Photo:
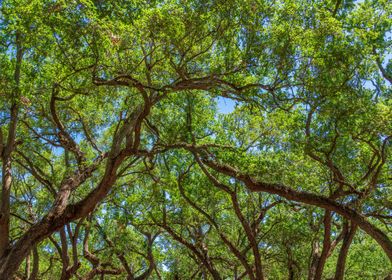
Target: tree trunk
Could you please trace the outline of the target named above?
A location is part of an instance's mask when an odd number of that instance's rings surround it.
[[[29,279],[30,278],[31,270],[31,253],[29,253],[26,258],[26,264],[25,271],[26,279]]]
[[[345,269],[346,260],[349,250],[350,246],[355,235],[358,226],[352,223],[351,227],[347,230],[343,238],[343,241],[342,246],[340,250],[339,255],[337,262],[335,276],[335,280],[342,280],[344,279]],[[348,227],[350,226],[346,225],[344,225]]]
[[[308,280],[314,280],[320,256],[320,250],[318,242],[318,240],[313,240],[312,243],[312,252],[311,252],[309,268],[308,273]]]
[[[15,91],[12,96],[13,98],[10,113],[10,121],[8,131],[8,138],[5,146],[3,149],[3,143],[0,143],[2,148],[0,149],[2,162],[2,183],[0,213],[0,258],[5,254],[9,246],[9,233],[10,211],[10,197],[12,181],[12,160],[11,155],[15,147],[16,131],[18,120],[18,106],[15,100],[18,98],[19,90],[21,67],[23,55],[23,51],[21,43],[21,36],[19,31],[17,31],[15,40],[16,52],[16,63],[14,73]],[[2,136],[0,140],[3,141]]]
[[[331,215],[331,211],[326,210],[324,216],[324,222],[323,220],[324,227],[324,231],[323,246],[321,254],[319,258],[318,259],[317,266],[314,278],[316,280],[321,280],[324,267],[328,257],[331,247],[331,219],[332,219]]]
[[[33,249],[33,265],[31,274],[28,280],[35,280],[37,278],[39,271],[39,256],[37,247],[36,245]]]
[[[9,232],[10,210],[10,191],[12,182],[11,165],[11,158],[12,157],[8,156],[3,159],[2,176],[3,174],[2,181],[1,203],[0,224],[0,256],[3,256],[8,248],[9,244]]]

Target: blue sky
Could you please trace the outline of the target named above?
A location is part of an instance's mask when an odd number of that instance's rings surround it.
[[[219,113],[226,114],[230,113],[234,110],[235,106],[235,102],[229,98],[219,97],[217,99],[217,104]]]

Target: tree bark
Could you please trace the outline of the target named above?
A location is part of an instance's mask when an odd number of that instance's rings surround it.
[[[17,31],[15,40],[16,50],[16,63],[14,73],[15,91],[12,97],[13,99],[10,112],[10,121],[8,131],[8,138],[5,147],[3,147],[3,143],[0,144],[2,147],[1,151],[2,167],[2,183],[0,213],[0,258],[4,255],[9,245],[9,233],[10,211],[10,199],[12,180],[12,153],[15,147],[16,133],[18,118],[18,111],[19,111],[16,99],[18,98],[19,93],[19,89],[23,51],[21,43],[21,35],[19,31]]]
[[[28,280],[35,280],[37,278],[39,271],[39,256],[37,247],[36,245],[33,249],[33,265],[31,274]]]
[[[10,112],[10,123],[8,129],[8,138],[5,147],[3,147],[3,143],[1,143],[0,155],[3,162],[2,171],[2,180],[0,214],[0,259],[9,247],[9,234],[10,212],[10,201],[12,178],[11,167],[12,169],[12,160],[11,155],[15,147],[16,129],[18,122],[18,113],[19,109],[16,100],[18,98],[19,92],[20,76],[22,64],[23,54],[21,35],[17,30],[15,39],[16,53],[16,61],[14,75],[15,90],[12,97],[13,99]],[[1,136],[0,141],[4,141],[3,140]]]
[[[6,152],[6,154],[3,158],[2,175],[2,185],[0,215],[0,256],[3,256],[8,248],[9,244],[9,233],[10,211],[10,196],[12,180],[11,165],[11,152]]]
[[[314,279],[317,280],[321,280],[322,275],[326,261],[328,257],[331,247],[331,211],[327,210],[326,209],[324,216],[324,222],[323,220],[324,227],[324,231],[323,246],[321,254],[318,260]]]
[[[28,279],[30,278],[31,270],[31,253],[29,253],[26,258],[25,275],[27,280]]]
[[[318,265],[318,262],[320,257],[320,253],[318,240],[313,240],[312,243],[312,249],[310,259],[308,274],[307,280],[314,280],[314,279]]]
[[[344,225],[348,227],[349,227],[346,232],[343,238],[343,241],[342,246],[340,250],[339,255],[337,262],[334,280],[342,280],[344,279],[345,269],[346,260],[350,246],[352,242],[355,235],[358,226],[352,223],[350,228],[348,225]]]

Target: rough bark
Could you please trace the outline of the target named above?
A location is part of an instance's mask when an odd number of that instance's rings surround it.
[[[16,131],[18,119],[18,106],[14,103],[11,108],[10,114],[11,118],[8,131],[8,137],[6,145],[3,149],[2,154],[2,188],[1,192],[0,223],[0,257],[4,254],[7,249],[9,245],[9,233],[10,211],[10,200],[12,180],[12,153],[15,147],[16,137]]]
[[[9,245],[9,233],[10,211],[10,196],[12,180],[11,165],[11,156],[9,152],[3,157],[2,175],[2,185],[0,215],[0,256],[4,255]]]
[[[12,180],[12,153],[15,148],[17,124],[18,122],[18,114],[19,108],[16,100],[19,94],[19,89],[23,51],[20,32],[16,32],[15,44],[16,46],[16,61],[14,73],[15,92],[14,92],[12,97],[13,99],[10,111],[10,121],[8,131],[8,137],[5,147],[3,144],[3,137],[0,137],[1,145],[0,153],[2,164],[2,185],[0,207],[0,257],[4,255],[9,245],[9,233],[10,211],[10,199]]]
[[[316,280],[321,280],[322,275],[326,261],[328,257],[331,247],[331,212],[328,210],[326,210],[324,216],[324,222],[323,220],[324,227],[324,231],[323,246],[321,254],[318,260],[314,278]]]
[[[320,251],[319,244],[318,240],[313,240],[312,243],[312,249],[310,257],[310,261],[308,271],[308,275],[307,279],[310,280],[314,280],[320,256]]]
[[[37,247],[35,246],[33,249],[33,265],[31,274],[28,280],[33,280],[37,279],[37,278],[39,271],[39,256]]]
[[[337,262],[334,280],[342,280],[344,279],[345,269],[346,260],[349,250],[351,244],[355,235],[357,228],[356,224],[352,224],[350,228],[348,225],[344,225],[348,227],[343,238],[343,241],[342,246],[340,250],[339,255]]]

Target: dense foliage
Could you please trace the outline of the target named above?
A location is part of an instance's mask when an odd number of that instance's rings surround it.
[[[0,5],[0,143],[2,185],[0,207],[0,279],[220,279],[392,279],[392,59],[392,2],[385,0],[345,1],[261,0],[111,1],[95,0],[59,1],[25,0],[1,0]]]

